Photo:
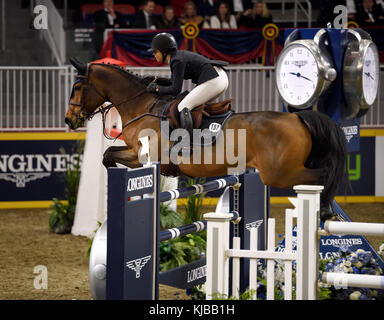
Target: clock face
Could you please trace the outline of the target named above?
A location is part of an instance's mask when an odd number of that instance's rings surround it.
[[[299,106],[307,104],[314,96],[318,84],[319,76],[319,71],[316,59],[312,52],[305,46],[298,44],[293,44],[284,50],[279,58],[276,69],[277,85],[280,95],[285,102],[292,106]]]
[[[366,50],[363,58],[362,79],[362,86],[364,98],[368,105],[372,105],[376,98],[378,90],[378,86],[379,82],[378,80],[379,76],[379,64],[377,52],[372,44]]]

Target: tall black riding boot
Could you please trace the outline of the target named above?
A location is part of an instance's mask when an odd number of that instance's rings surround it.
[[[183,129],[187,130],[191,137],[192,137],[193,123],[193,122],[190,110],[188,108],[184,108],[179,114],[180,124]]]
[[[191,142],[193,135],[192,137],[193,131],[193,122],[190,110],[188,108],[184,108],[179,114],[180,126],[188,132],[189,136],[190,145],[188,147],[189,152],[190,151],[190,147],[192,140]],[[185,133],[186,136],[188,134],[186,133]],[[184,135],[183,135],[182,140],[184,137]],[[182,152],[182,150],[179,151]]]

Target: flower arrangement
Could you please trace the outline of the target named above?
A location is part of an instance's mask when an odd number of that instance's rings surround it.
[[[377,252],[382,259],[384,260],[384,243],[382,243],[379,247],[378,252]]]
[[[378,275],[382,275],[383,271],[377,262],[373,257],[371,252],[360,249],[353,253],[348,247],[343,247],[339,249],[340,256],[336,256],[330,259],[326,259],[320,260],[320,268],[321,272],[350,273],[355,274]],[[321,290],[328,292],[323,298],[342,300],[384,300],[384,290],[377,290],[365,288],[343,288],[322,284]]]
[[[339,250],[338,254],[331,258],[320,260],[320,272],[332,272],[377,275],[383,275],[383,271],[370,252],[359,248],[356,252],[352,252],[349,248],[344,247]],[[364,288],[339,288],[321,283],[318,298],[320,300],[330,299],[343,300],[384,300],[384,290],[379,290]],[[275,261],[275,300],[284,300],[285,279],[284,278],[284,264],[280,261]],[[266,271],[265,264],[259,262],[258,267],[257,300],[266,300]],[[191,299],[205,299],[205,286],[203,285],[186,291],[191,297]],[[292,267],[292,299],[295,299],[296,265],[294,260]],[[245,300],[251,299],[252,291],[248,290],[240,295],[239,300]],[[229,297],[217,295],[213,299],[226,300],[231,300],[236,299],[232,296]],[[384,252],[384,244],[379,247],[379,252]]]

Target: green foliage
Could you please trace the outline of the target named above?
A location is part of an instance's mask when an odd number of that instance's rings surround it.
[[[206,247],[206,231],[201,231],[203,232],[188,235],[178,238],[160,243],[160,271],[164,271],[172,269],[194,261],[201,258],[205,251]]]
[[[68,213],[67,215],[68,209],[68,205],[64,204],[63,202],[56,198],[53,198],[53,204],[49,207],[53,209],[49,218],[49,222],[50,230],[55,232],[58,233],[66,233],[68,232],[69,224],[70,219]]]
[[[202,211],[202,205],[203,199],[205,194],[203,193],[204,194],[193,195],[187,198],[187,204],[185,207],[185,212],[186,210],[184,222],[186,224],[190,224],[194,222],[202,220],[203,216]],[[197,179],[188,177],[187,181],[186,186],[190,186],[196,184],[197,184]],[[199,179],[199,183],[203,183],[205,182],[200,180],[202,179]]]
[[[183,225],[183,218],[178,213],[173,210],[167,205],[163,203],[160,203],[160,224],[161,228],[166,229],[168,229],[176,227]]]
[[[319,289],[318,296],[318,300],[325,300],[332,299],[332,292],[329,288],[325,287],[320,287]]]
[[[255,294],[256,290],[246,290],[246,291],[240,294],[238,298],[234,296],[228,296],[224,294],[213,294],[212,296],[212,300],[252,300],[252,296]],[[204,300],[205,299],[205,295],[204,295],[202,300]]]
[[[201,258],[204,255],[206,247],[206,231],[202,231],[202,232],[191,234],[178,238],[161,243],[160,244],[160,271],[164,271],[172,269],[194,261]],[[165,205],[161,205],[161,215],[160,219],[162,228],[172,228],[202,220],[202,203],[203,195],[193,195],[188,198],[187,204],[185,207],[185,214],[183,217],[179,214],[175,212]],[[188,186],[196,184],[196,179],[189,178],[186,185]]]
[[[65,185],[64,194],[69,204],[67,204],[56,198],[53,199],[53,203],[50,208],[52,209],[49,221],[49,226],[51,231],[57,233],[69,233],[73,224],[76,206],[77,196],[80,178],[80,173],[81,158],[84,148],[84,141],[79,141],[72,151],[72,153],[77,155],[76,159],[73,163],[69,163],[67,170],[64,174]],[[64,148],[60,148],[61,154],[65,154]]]
[[[90,257],[90,254],[94,238],[95,237],[91,237],[88,241],[88,243],[87,256]],[[102,224],[99,220],[98,222],[97,220],[98,226],[94,231],[95,234],[99,228],[100,228]]]

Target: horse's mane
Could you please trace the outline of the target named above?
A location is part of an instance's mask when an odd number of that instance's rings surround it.
[[[109,64],[92,64],[106,67],[111,68],[118,71],[126,77],[132,80],[138,84],[139,85],[144,86],[146,87],[149,83],[153,81],[155,77],[153,76],[140,76],[140,75],[128,70],[124,68]]]

